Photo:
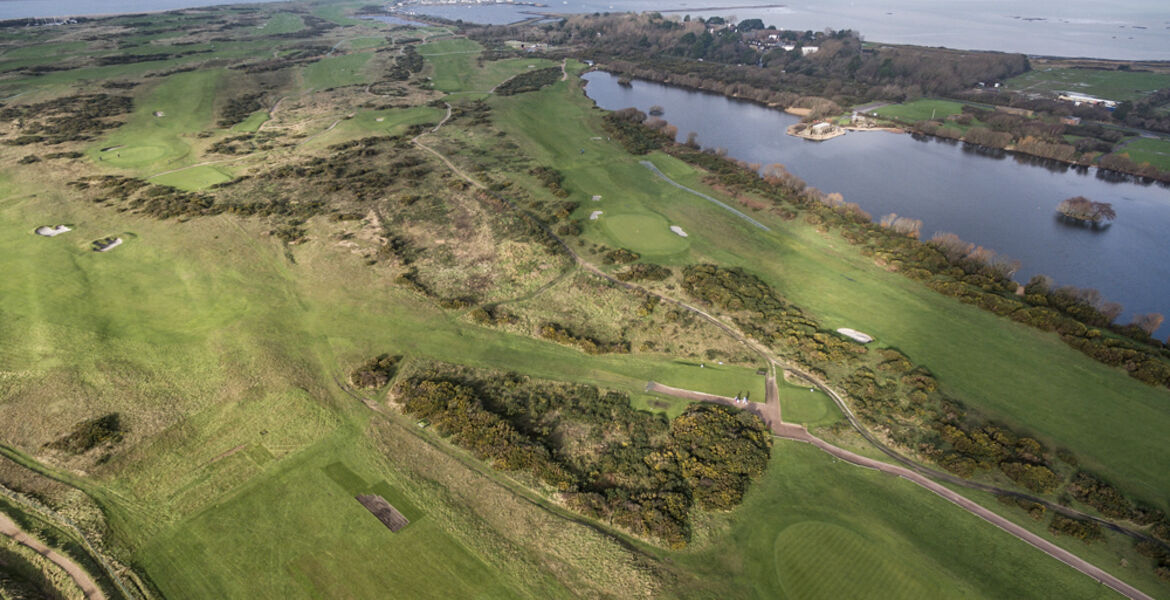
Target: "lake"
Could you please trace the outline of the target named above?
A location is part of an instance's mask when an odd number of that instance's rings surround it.
[[[613,110],[634,106],[645,112],[654,104],[666,108],[663,117],[678,128],[680,141],[693,131],[703,147],[726,148],[730,157],[761,164],[780,163],[809,184],[825,192],[838,192],[877,218],[890,212],[923,220],[922,236],[925,240],[938,231],[954,232],[963,239],[1022,261],[1023,266],[1015,278],[1024,282],[1037,272],[1053,277],[1059,285],[1098,288],[1106,298],[1125,305],[1124,322],[1135,313],[1158,312],[1170,316],[1170,244],[1165,241],[1170,222],[1170,189],[1164,186],[1112,181],[1100,177],[1095,167],[1081,170],[1050,164],[1040,167],[1026,157],[990,156],[956,143],[883,132],[855,132],[823,142],[812,142],[786,135],[784,130],[799,118],[771,108],[718,95],[637,80],[623,87],[612,74],[596,71],[585,74],[587,94],[603,109]],[[1078,195],[1113,204],[1118,216],[1113,225],[1097,230],[1066,224],[1056,218],[1055,207],[1062,199]]]

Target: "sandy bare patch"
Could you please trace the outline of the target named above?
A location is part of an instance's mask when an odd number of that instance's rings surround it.
[[[409,520],[387,501],[382,496],[376,495],[360,495],[355,498],[361,504],[389,529],[394,533],[404,528],[409,524]]]
[[[121,245],[123,242],[122,238],[118,237],[112,238],[104,238],[99,240],[95,240],[92,244],[92,249],[97,252],[107,252]]]
[[[670,226],[670,230],[681,237],[688,237],[688,233],[684,231],[681,227],[676,225]]]
[[[51,227],[47,226],[42,226],[35,229],[35,234],[47,237],[54,237],[72,230],[71,228],[65,225],[59,225]]]
[[[872,336],[850,328],[838,328],[836,331],[860,343],[865,344],[872,342],[874,339]]]

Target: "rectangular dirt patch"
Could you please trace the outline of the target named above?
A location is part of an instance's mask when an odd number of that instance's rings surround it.
[[[409,524],[409,520],[403,515],[398,510],[382,497],[377,495],[359,495],[355,499],[360,503],[377,518],[388,528],[393,532],[397,532],[405,527]]]

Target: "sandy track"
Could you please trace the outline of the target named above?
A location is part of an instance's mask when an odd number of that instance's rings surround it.
[[[105,600],[106,596],[88,573],[70,558],[50,548],[21,530],[17,524],[5,514],[0,513],[0,533],[31,549],[59,567],[66,572],[90,600]]]

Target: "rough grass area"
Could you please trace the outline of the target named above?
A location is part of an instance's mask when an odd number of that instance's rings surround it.
[[[952,115],[961,114],[962,103],[944,100],[926,99],[920,99],[908,103],[891,105],[878,108],[874,112],[883,117],[887,117],[910,123],[926,120],[940,120]]]
[[[1084,94],[1117,101],[1136,100],[1162,88],[1170,87],[1170,74],[1164,73],[1141,72],[1072,68],[1047,68],[1027,72],[1006,81],[1007,88],[1021,91],[1054,94],[1068,92]]]
[[[1162,138],[1157,139],[1145,138],[1139,138],[1125,145],[1120,153],[1129,156],[1130,159],[1139,164],[1148,163],[1164,171],[1170,171],[1170,139]]]

